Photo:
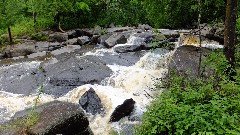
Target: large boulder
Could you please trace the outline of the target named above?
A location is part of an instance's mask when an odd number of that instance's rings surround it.
[[[176,70],[179,74],[184,75],[189,75],[196,76],[198,75],[199,63],[200,52],[198,47],[192,46],[182,46],[178,48],[177,49],[172,58],[172,61],[169,65],[169,69],[172,70]],[[202,48],[202,58],[203,58],[209,54],[211,53],[211,51],[205,48]]]
[[[68,34],[67,33],[63,33],[55,32],[57,33],[50,34],[49,37],[49,42],[64,42],[68,40]]]
[[[123,102],[124,103],[116,107],[114,111],[110,117],[110,122],[116,122],[120,120],[122,118],[126,116],[130,115],[134,108],[135,101],[131,98],[129,99],[127,99]]]
[[[10,64],[2,65],[1,66],[0,75],[1,73],[0,82],[0,88],[5,91],[17,94],[21,94],[28,95],[32,93],[34,91],[40,86],[41,86],[43,81],[44,81],[43,77],[44,73],[41,73],[43,72],[39,70],[40,62],[36,62],[35,61],[31,62],[21,62],[9,65]]]
[[[91,135],[92,133],[89,129],[89,122],[83,111],[83,110],[80,109],[79,105],[74,104],[65,102],[54,101],[42,105],[37,107],[33,109],[29,109],[22,111],[16,113],[12,120],[8,122],[3,124],[2,126],[8,126],[8,128],[0,128],[0,134],[5,135],[17,135],[21,134],[42,135],[53,135],[57,134],[72,135],[84,133],[86,135]]]
[[[26,42],[11,46],[7,46],[7,48],[3,51],[2,52],[4,58],[9,58],[22,56],[26,56],[33,53],[37,52],[37,50],[35,46],[35,42],[29,41],[30,42]]]
[[[86,36],[91,37],[94,35],[88,30],[78,29],[74,30],[76,31],[76,36],[79,37]]]
[[[110,48],[116,45],[117,44],[123,44],[127,42],[127,38],[123,35],[118,33],[114,33],[114,34],[110,36],[106,41],[105,39],[104,45],[109,48]]]
[[[51,95],[60,96],[79,86],[86,84],[100,84],[102,80],[103,80],[107,77],[109,77],[112,72],[110,68],[100,61],[96,61],[92,59],[81,58],[77,58],[71,55],[75,55],[73,54],[68,54],[64,53],[66,54],[57,55],[57,62],[44,66],[44,68],[46,72],[46,77],[50,77],[48,82],[44,88],[44,92]]]
[[[93,115],[98,114],[96,113],[101,114],[104,112],[104,109],[100,99],[96,93],[93,88],[90,88],[89,90],[82,95],[79,101],[79,103],[84,110],[88,113],[91,113]]]

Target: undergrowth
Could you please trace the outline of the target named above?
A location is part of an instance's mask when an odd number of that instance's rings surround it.
[[[235,135],[239,135],[240,131],[240,83],[240,77],[235,76],[235,81],[231,81],[224,71],[229,66],[223,54],[221,53],[212,53],[204,63],[205,67],[203,68],[210,70],[211,75],[199,78],[192,78],[188,76],[182,76],[173,71],[168,79],[163,82],[166,89],[148,108],[147,112],[144,114],[142,124],[136,128],[137,132],[137,135],[148,135],[152,134],[169,135],[224,135],[228,134]],[[236,68],[239,75],[239,67]]]

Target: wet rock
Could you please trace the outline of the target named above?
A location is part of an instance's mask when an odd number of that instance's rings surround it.
[[[165,29],[158,29],[158,32],[163,34],[166,38],[177,38],[181,35],[175,30]]]
[[[116,122],[120,120],[122,118],[126,116],[130,115],[134,108],[135,101],[131,98],[132,99],[127,99],[123,102],[124,103],[120,105],[116,107],[116,108],[110,117],[110,122]]]
[[[74,50],[78,50],[82,47],[74,45],[68,45],[66,46],[65,46],[59,49],[55,50],[54,49],[51,53],[50,51],[51,54],[57,56],[55,55],[59,55],[65,53],[70,53],[76,51]]]
[[[98,43],[102,44],[102,46],[105,42],[105,40],[106,40],[112,35],[110,34],[104,34],[106,35],[101,35],[98,39]]]
[[[144,51],[129,52],[116,54],[108,53],[104,53],[104,55],[102,56],[85,56],[86,59],[88,59],[96,61],[100,61],[104,63],[106,65],[116,65],[127,66],[131,66],[138,62],[142,56],[143,57],[146,53],[148,51],[142,50]]]
[[[100,36],[101,35],[93,35],[93,37],[91,39],[91,44],[97,44],[99,40]]]
[[[83,37],[78,37],[77,41],[80,45],[84,45],[90,42],[90,40],[88,36],[81,36]]]
[[[37,42],[35,45],[36,49],[39,51],[49,51],[49,42]]]
[[[78,38],[74,38],[70,39],[65,42],[64,41],[64,45],[79,45],[78,40]]]
[[[198,74],[199,61],[200,53],[198,48],[194,46],[182,46],[178,48],[177,49],[172,58],[173,59],[171,63],[169,65],[169,69],[171,70],[175,70],[182,75],[186,75],[186,74],[194,76],[197,76]],[[203,48],[202,47],[203,57],[204,57],[208,55],[211,51],[207,49]]]
[[[33,53],[27,56],[29,58],[33,58],[42,57],[47,55],[47,52],[45,51],[41,51],[43,52],[39,52]]]
[[[55,32],[57,33],[50,34],[49,37],[49,42],[64,42],[68,40],[68,34],[67,33],[63,33]]]
[[[109,77],[112,72],[105,64],[100,61],[96,61],[92,59],[78,58],[77,58],[73,56],[70,56],[74,54],[65,54],[67,53],[63,54],[57,55],[57,63],[52,64],[48,65],[44,68],[46,72],[46,77],[49,77],[49,81],[44,88],[45,93],[57,96],[57,97],[67,93],[68,92],[74,88],[86,84],[99,84],[104,78]]]
[[[40,135],[38,134],[45,135],[51,135],[58,134],[71,135],[80,134],[84,132],[86,135],[90,135],[91,133],[92,132],[87,132],[85,131],[89,131],[89,122],[83,111],[83,110],[80,109],[78,105],[70,103],[57,101],[52,101],[54,102],[47,103],[40,106],[37,106],[34,110],[34,112],[38,118],[36,122],[31,126],[27,129],[25,126],[25,122],[23,121],[30,121],[28,116],[33,112],[29,109],[22,111],[16,113],[13,120],[12,120],[7,123],[10,126],[14,126],[18,128],[7,128],[9,129],[0,128],[0,133],[8,135],[9,134],[14,135],[25,134]],[[23,123],[19,123],[19,121],[22,121]]]
[[[114,34],[110,36],[106,41],[105,39],[104,45],[109,48],[110,48],[116,45],[117,44],[123,44],[127,42],[127,38],[123,35],[122,34],[114,33]]]
[[[145,49],[145,45],[137,44],[119,44],[113,47],[113,48],[115,52],[119,53],[123,53],[130,52],[139,51]]]
[[[100,99],[96,93],[93,88],[90,88],[89,90],[82,95],[79,101],[79,103],[84,110],[88,113],[90,113],[94,115],[98,113],[100,114],[104,112],[104,109]]]
[[[40,73],[42,72],[38,70],[40,63],[41,62],[20,62],[22,63],[11,64],[13,65],[8,65],[8,64],[1,67],[0,74],[1,74],[0,81],[0,88],[5,91],[17,94],[21,94],[28,95],[32,93],[40,86],[41,86],[42,82],[44,81],[42,77],[43,77],[43,73]]]
[[[58,42],[52,42],[50,43],[49,44],[49,51],[57,50],[58,49],[64,46],[60,43]]]
[[[153,28],[147,24],[139,24],[138,27],[139,29],[144,30],[149,30]]]

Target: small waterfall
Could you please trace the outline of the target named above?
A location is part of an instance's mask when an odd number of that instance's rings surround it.
[[[90,87],[94,89],[100,98],[105,109],[105,115],[100,115],[92,116],[91,114],[87,114],[89,118],[91,128],[95,135],[101,135],[110,134],[111,130],[115,130],[120,133],[123,128],[129,127],[126,125],[134,125],[138,124],[140,119],[142,115],[146,110],[146,106],[152,101],[155,94],[153,92],[154,85],[156,80],[160,78],[164,77],[168,70],[167,65],[173,52],[162,49],[158,49],[154,51],[147,51],[144,56],[139,59],[134,65],[128,66],[118,65],[117,63],[107,64],[107,65],[113,72],[111,76],[107,78],[103,81],[102,85],[96,85],[86,84],[73,89],[66,94],[60,97],[56,98],[54,96],[45,94],[40,95],[39,105],[48,102],[55,100],[64,101],[78,104],[80,98]],[[3,88],[0,92],[0,123],[9,120],[16,112],[33,106],[36,98],[37,98],[37,94],[32,94],[28,96],[24,96],[19,94],[6,93]],[[122,104],[124,100],[131,98],[136,102],[134,111],[129,118],[124,118],[119,122],[109,123],[110,116],[114,110],[118,105]],[[90,51],[80,56],[75,57],[80,59],[84,57],[94,56],[99,57],[103,57],[107,53],[109,57],[119,55],[111,49],[95,49],[97,50]],[[35,62],[29,62],[23,63],[19,65],[15,65],[17,71],[17,67],[22,66],[28,71],[31,67],[35,68],[39,66],[40,62],[33,61]],[[144,38],[137,37],[132,34],[125,45],[130,44],[138,44],[144,42]],[[55,58],[51,58],[48,62],[45,62],[45,65],[57,63],[59,61]],[[0,70],[5,70],[9,67],[0,67]],[[159,94],[161,92],[156,92]]]

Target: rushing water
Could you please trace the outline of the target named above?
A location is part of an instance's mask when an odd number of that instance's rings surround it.
[[[122,129],[123,130],[131,130],[128,128],[139,123],[142,115],[146,110],[146,106],[153,100],[153,95],[160,94],[162,91],[154,91],[154,85],[156,81],[160,78],[164,77],[168,71],[167,66],[175,50],[171,51],[166,50],[162,49],[157,49],[153,51],[145,51],[143,56],[134,64],[130,66],[122,65],[113,62],[107,65],[113,72],[110,77],[106,78],[99,84],[92,85],[90,84],[86,84],[73,89],[66,94],[59,97],[55,97],[52,95],[45,94],[41,94],[39,100],[38,104],[41,104],[55,100],[64,101],[78,104],[80,98],[88,89],[92,87],[96,92],[100,98],[105,110],[105,115],[100,115],[92,116],[91,114],[87,114],[90,122],[90,126],[95,135],[102,135],[109,134],[113,130],[114,130],[120,133]],[[4,91],[0,83],[0,123],[4,122],[10,119],[17,112],[33,106],[37,97],[37,94],[30,94],[29,96],[25,96],[20,94],[15,94]],[[109,119],[111,114],[118,105],[122,104],[124,100],[131,98],[136,102],[134,111],[129,118],[122,118],[119,122],[109,123]],[[40,65],[41,61],[33,61],[29,62],[24,62],[16,64],[12,64],[8,66],[4,66],[0,67],[0,72],[8,72],[9,67],[17,71],[20,68],[26,71],[34,69]],[[100,48],[89,51],[84,54],[74,56],[79,59],[84,57],[93,56],[102,57],[107,54],[110,56],[108,57],[120,55],[116,53],[111,49],[103,49]],[[143,38],[138,38],[134,36],[130,36],[130,37],[125,45],[129,45],[141,42],[143,42]],[[45,64],[53,64],[59,61],[54,57],[52,58],[48,58]],[[5,78],[1,74],[0,79]],[[14,79],[14,75],[13,77],[9,79]],[[29,74],[25,74],[26,77]]]
[[[111,76],[102,81],[101,85],[96,85],[87,84],[78,87],[68,92],[67,94],[57,98],[51,95],[44,94],[40,95],[39,104],[41,104],[55,100],[64,101],[70,102],[78,104],[80,97],[91,87],[94,89],[100,98],[105,108],[105,115],[99,115],[93,116],[88,114],[90,122],[90,126],[94,133],[94,134],[99,135],[107,134],[113,130],[119,131],[127,125],[132,125],[136,124],[145,110],[146,107],[152,99],[154,83],[156,79],[163,77],[167,72],[167,63],[170,57],[173,52],[165,51],[167,50],[158,49],[152,52],[148,52],[137,62],[131,66],[124,66],[115,64],[107,65],[113,72]],[[25,96],[20,94],[15,94],[6,92],[2,89],[0,89],[0,121],[3,122],[9,120],[16,112],[33,106],[37,97],[37,94],[30,94],[29,96]],[[119,122],[111,123],[108,122],[111,114],[118,105],[122,104],[124,100],[129,98],[133,98],[136,102],[134,111],[131,116],[129,121],[126,117]],[[19,68],[23,68],[27,70],[34,68],[40,64],[40,61],[33,61],[31,62],[23,62],[18,64],[14,64],[9,66],[1,67],[0,70],[6,70],[11,67],[15,67],[16,71]],[[106,52],[113,55],[118,55],[111,50],[113,49],[98,49],[93,51],[90,51],[81,56],[75,56],[80,58],[82,57],[94,55],[95,56],[103,56]],[[56,62],[56,58],[51,58],[48,63],[52,63]],[[1,78],[5,76],[1,76]]]

